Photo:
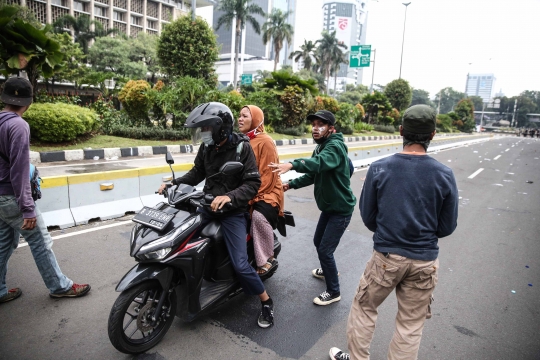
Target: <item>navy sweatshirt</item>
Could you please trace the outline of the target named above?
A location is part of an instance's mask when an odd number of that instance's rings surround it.
[[[27,122],[17,115],[3,123],[0,127],[0,152],[9,159],[9,164],[0,156],[0,195],[14,195],[18,204],[20,210],[24,218],[35,218],[35,204],[31,195],[29,176],[30,171],[29,148],[30,130]],[[0,114],[0,121],[7,116],[12,117],[15,113],[2,111]]]
[[[459,203],[457,186],[452,170],[431,157],[424,155],[397,154],[374,162],[369,168],[362,191],[359,205],[363,222],[369,230],[373,231],[374,250],[384,253],[393,253],[413,259],[429,261],[438,258],[438,239],[450,235],[457,227],[458,207]]]

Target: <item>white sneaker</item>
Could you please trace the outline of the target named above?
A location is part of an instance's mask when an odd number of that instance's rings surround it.
[[[325,279],[322,268],[317,268],[313,270],[312,271],[312,275],[317,278],[323,280]],[[338,276],[340,276],[339,272],[338,271]]]
[[[328,305],[335,302],[340,301],[341,299],[340,293],[334,294],[332,295],[325,291],[324,292],[314,299],[313,302],[317,305],[322,305],[320,306]]]
[[[332,360],[350,360],[350,355],[346,353],[345,353],[338,348],[334,347],[332,347],[329,352],[329,355]]]

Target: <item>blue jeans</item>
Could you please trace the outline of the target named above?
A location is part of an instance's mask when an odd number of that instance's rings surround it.
[[[11,195],[0,195],[0,296],[7,294],[6,279],[7,267],[8,261],[13,252],[17,248],[19,241],[19,233],[23,236],[27,242],[30,248],[36,264],[46,286],[51,293],[61,293],[69,290],[74,283],[62,273],[57,262],[52,249],[53,240],[48,232],[42,216],[36,205],[35,211],[37,220],[35,229],[29,230],[22,230],[23,221],[23,217],[20,211],[15,197]]]
[[[341,215],[325,212],[321,212],[320,216],[313,239],[318,255],[321,267],[324,275],[328,293],[333,294],[340,292],[337,266],[334,257],[334,253],[339,243],[342,236],[350,222],[352,215]]]
[[[219,220],[221,224],[221,229],[231,261],[233,267],[240,283],[244,291],[247,295],[261,295],[265,290],[264,286],[258,274],[248,261],[247,246],[246,240],[247,236],[247,219],[245,214],[234,214],[219,217],[213,216],[211,212],[205,209],[197,211],[204,215],[202,229],[205,223],[213,219]]]

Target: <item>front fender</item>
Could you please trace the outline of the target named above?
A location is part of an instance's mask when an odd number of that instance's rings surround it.
[[[168,289],[172,279],[173,274],[173,270],[171,267],[158,264],[143,264],[139,263],[132,268],[122,279],[116,287],[116,292],[121,292],[147,280],[158,280],[163,289]]]

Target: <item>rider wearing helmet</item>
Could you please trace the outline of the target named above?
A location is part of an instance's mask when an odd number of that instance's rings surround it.
[[[265,328],[270,327],[273,323],[273,305],[272,300],[268,295],[259,276],[248,261],[246,242],[247,232],[247,215],[249,201],[256,195],[261,184],[260,176],[254,154],[247,137],[233,132],[234,118],[230,110],[226,105],[217,102],[203,103],[195,108],[187,118],[184,126],[188,128],[199,128],[202,142],[194,162],[194,167],[186,174],[172,181],[173,185],[184,184],[195,186],[206,179],[203,193],[213,195],[214,199],[210,207],[212,211],[205,209],[200,210],[206,219],[216,219],[220,221],[224,239],[235,271],[246,294],[259,296],[262,303],[262,310],[258,319],[258,326]],[[228,161],[240,161],[244,166],[240,173],[226,176],[222,175],[212,176],[219,172],[220,167]],[[232,205],[223,213],[217,213],[228,203]],[[160,194],[165,186],[161,185]]]

